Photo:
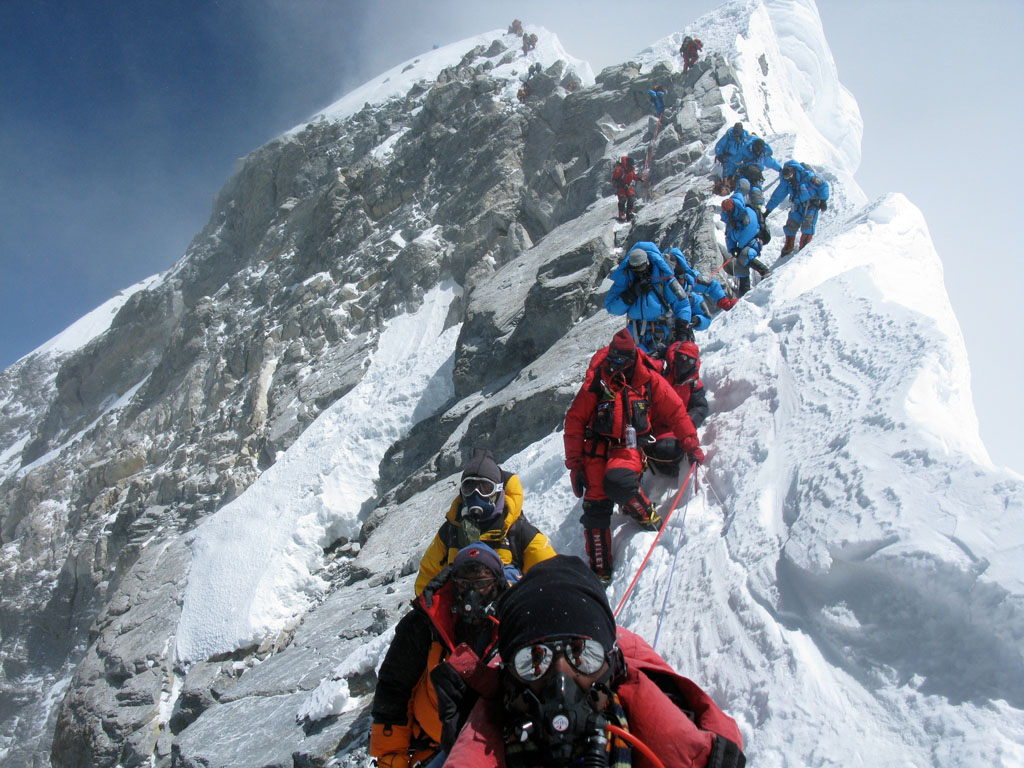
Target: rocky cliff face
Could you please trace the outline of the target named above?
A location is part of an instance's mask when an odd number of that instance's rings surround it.
[[[508,456],[559,427],[577,370],[567,370],[565,381],[530,385],[528,367],[560,344],[573,344],[572,326],[599,311],[593,295],[626,238],[676,242],[709,264],[718,260],[702,175],[690,173],[727,119],[723,106],[742,111],[729,67],[714,54],[686,76],[666,66],[642,73],[628,64],[603,71],[591,88],[563,61],[548,62],[525,106],[498,97],[505,83],[491,72],[514,52],[500,38],[398,98],[366,107],[343,121],[319,120],[252,153],[216,199],[210,222],[173,269],[126,301],[107,331],[71,354],[29,356],[0,375],[0,447],[5,472],[0,490],[0,629],[0,746],[8,765],[102,766],[127,765],[318,765],[362,733],[359,709],[318,730],[294,724],[295,696],[310,689],[358,644],[386,629],[405,601],[387,585],[411,567],[406,561],[372,573],[345,541],[325,553],[325,574],[339,587],[300,624],[257,646],[183,670],[175,664],[173,639],[190,559],[186,537],[198,522],[243,492],[320,413],[358,383],[385,320],[417,307],[426,291],[450,276],[465,290],[449,321],[462,324],[454,362],[455,399],[393,446],[382,466],[377,508],[364,528],[364,545],[401,503],[457,469],[467,447],[488,443],[499,456]],[[615,225],[610,169],[617,156],[646,149],[651,134],[645,91],[657,82],[678,96],[657,145],[655,181],[672,202],[655,200],[631,231]],[[495,427],[514,404],[519,430]],[[231,734],[260,731],[242,747]]]

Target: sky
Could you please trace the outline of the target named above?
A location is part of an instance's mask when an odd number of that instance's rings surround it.
[[[8,366],[120,290],[175,263],[208,219],[213,198],[242,157],[385,69],[439,45],[510,24],[513,16],[556,32],[570,54],[590,61],[596,73],[684,26],[718,5],[714,0],[640,0],[629,5],[605,0],[492,2],[393,0],[363,4],[326,0],[234,0],[127,2],[36,0],[0,4],[0,345],[0,366]],[[857,98],[864,120],[863,160],[856,178],[870,198],[892,191],[904,192],[924,213],[944,265],[946,286],[963,330],[973,371],[974,398],[984,440],[995,462],[1024,472],[1024,446],[1015,436],[1024,422],[1024,359],[1014,338],[1018,317],[1014,301],[993,288],[1006,265],[1006,217],[989,213],[996,186],[1023,173],[1021,154],[1000,148],[1016,137],[1023,112],[1016,77],[1024,64],[1024,4],[1010,0],[952,4],[915,0],[819,0],[819,10],[842,82]]]

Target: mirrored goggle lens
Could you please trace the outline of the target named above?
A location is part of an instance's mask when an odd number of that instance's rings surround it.
[[[513,671],[519,679],[528,682],[540,679],[549,669],[558,653],[562,653],[573,668],[584,675],[592,675],[597,673],[605,662],[606,654],[604,649],[598,641],[590,638],[580,637],[556,641],[545,641],[522,647],[513,654]]]
[[[471,477],[463,480],[461,484],[461,491],[462,495],[467,497],[477,493],[486,498],[494,495],[501,491],[502,485],[486,478],[481,478]]]

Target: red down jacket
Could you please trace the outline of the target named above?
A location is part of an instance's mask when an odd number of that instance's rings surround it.
[[[628,674],[616,690],[626,714],[630,733],[645,744],[670,768],[705,768],[714,749],[717,753],[726,745],[742,750],[742,736],[734,720],[723,712],[705,692],[692,681],[678,674],[640,637],[621,627],[617,631],[618,642],[627,664]],[[446,764],[467,768],[505,768],[501,702],[499,698],[482,698],[476,705],[450,753]],[[686,709],[693,713],[693,721],[661,690],[663,685],[684,700]],[[633,768],[653,768],[653,764],[637,749],[632,754]],[[487,670],[497,676],[497,670],[492,666]]]

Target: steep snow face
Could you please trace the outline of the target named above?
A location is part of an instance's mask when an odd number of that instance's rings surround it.
[[[176,641],[178,660],[191,662],[252,645],[294,623],[326,585],[315,572],[320,567],[323,549],[340,538],[357,538],[363,503],[374,498],[379,463],[387,450],[419,420],[431,414],[452,395],[451,362],[459,327],[444,328],[445,314],[458,292],[453,283],[432,290],[419,311],[388,322],[362,381],[357,387],[323,413],[259,480],[200,526],[192,543],[193,557]]]
[[[458,65],[472,48],[482,47],[486,51],[497,44],[507,48],[496,65],[487,72],[489,77],[505,81],[504,87],[494,96],[508,103],[514,96],[528,69],[538,63],[545,69],[559,61],[565,62],[579,76],[581,85],[590,87],[594,82],[594,75],[589,63],[571,56],[565,51],[556,35],[541,27],[525,25],[526,34],[537,34],[538,41],[535,48],[524,54],[521,49],[522,41],[520,37],[495,30],[443,46],[402,63],[350,92],[300,125],[287,132],[286,136],[301,130],[309,123],[321,120],[339,121],[351,116],[367,105],[381,104],[389,99],[407,95],[416,84],[434,82],[445,68]]]

